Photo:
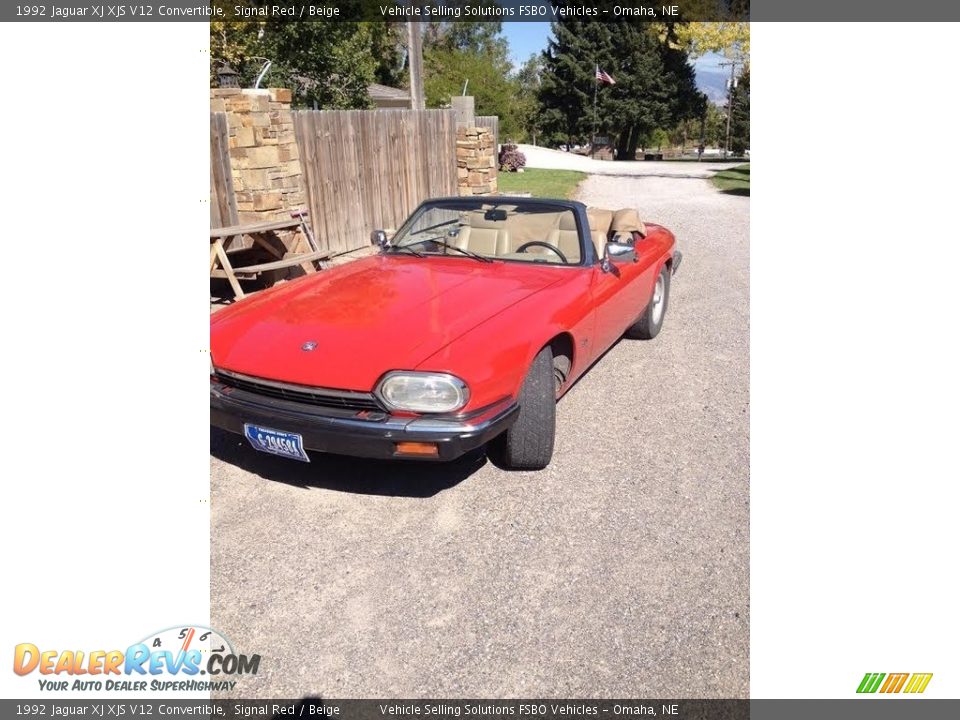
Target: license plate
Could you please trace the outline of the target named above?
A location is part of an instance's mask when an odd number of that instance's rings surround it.
[[[244,424],[244,431],[245,436],[254,449],[270,454],[306,462],[311,462],[304,450],[302,436],[298,434],[281,431],[250,424]]]

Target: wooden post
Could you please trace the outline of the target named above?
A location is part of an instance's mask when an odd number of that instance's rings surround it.
[[[420,23],[407,21],[408,39],[408,50],[410,78],[411,109],[422,111],[425,107],[425,101],[423,85],[422,56],[422,39]]]
[[[456,114],[456,127],[473,127],[476,125],[475,120],[475,105],[473,96],[455,96],[451,98],[451,106]]]

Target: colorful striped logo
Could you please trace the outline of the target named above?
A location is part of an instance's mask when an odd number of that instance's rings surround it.
[[[916,694],[924,692],[932,677],[933,673],[871,673],[867,672],[864,676],[856,692],[861,693],[905,693]]]

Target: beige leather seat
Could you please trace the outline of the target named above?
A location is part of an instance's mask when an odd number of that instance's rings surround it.
[[[624,240],[628,242],[632,240],[632,233],[637,232],[641,237],[645,237],[647,233],[644,223],[640,219],[638,211],[631,208],[619,209],[614,213],[610,228],[611,232],[616,236],[629,236]]]
[[[550,231],[546,241],[555,246],[563,253],[569,263],[574,264],[579,263],[581,258],[579,236],[574,213],[570,212],[563,212],[560,217],[558,227]],[[544,249],[545,254],[551,252]]]
[[[506,225],[510,238],[510,252],[515,252],[517,248],[528,242],[535,241],[547,241],[551,231],[557,229],[561,216],[569,213],[561,212],[516,212],[508,215]]]
[[[457,247],[487,256],[498,256],[510,252],[510,239],[504,221],[489,221],[484,218],[483,212],[469,214],[465,219],[465,224],[460,226],[459,232],[453,243]]]
[[[607,241],[614,213],[606,209],[589,207],[587,210],[587,214],[591,238],[593,242],[598,256],[602,258],[604,251],[604,247]]]

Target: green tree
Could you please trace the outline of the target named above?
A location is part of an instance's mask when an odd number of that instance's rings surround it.
[[[424,23],[424,49],[432,48],[467,51],[480,54],[506,57],[508,50],[507,40],[501,35],[503,23],[493,21],[431,22]]]
[[[639,24],[632,24],[621,28],[628,50],[616,63],[613,70],[617,83],[606,96],[607,101],[600,104],[603,117],[616,124],[613,131],[617,136],[617,157],[624,159],[634,159],[638,148],[646,144],[656,127],[670,124],[673,118],[671,108],[678,102],[672,91],[669,77],[664,69],[659,43],[647,27]]]
[[[704,127],[704,117],[698,118],[690,118],[682,120],[668,132],[670,145],[684,150],[691,148],[696,148],[701,141]]]
[[[595,70],[603,58],[608,64],[614,48],[610,37],[601,24],[570,20],[562,20],[552,23],[552,35],[544,52],[539,95],[539,100],[542,108],[541,123],[549,142],[553,144],[564,143],[570,145],[584,141],[591,136],[594,125],[593,99],[596,87]]]
[[[356,23],[313,21],[260,23],[250,22],[210,22],[211,60],[210,70],[211,84],[215,85],[217,72],[225,61],[239,72],[242,85],[251,87],[266,59],[273,63],[262,85],[289,88],[294,92],[294,105],[327,109],[368,107],[370,103],[367,87],[375,79],[378,68],[374,47],[377,41],[384,42],[382,23]]]
[[[671,28],[678,44],[688,50],[692,55],[697,56],[710,52],[717,52],[736,56],[745,61],[749,59],[750,45],[750,22],[691,22],[677,25]]]
[[[217,74],[224,64],[228,64],[235,70],[241,72],[241,77],[246,66],[255,62],[252,58],[257,55],[259,35],[264,24],[255,22],[236,22],[210,21],[210,87],[215,87],[218,81]],[[225,6],[224,0],[217,0],[213,4],[219,6]],[[230,13],[232,8],[222,7],[225,12]],[[237,5],[250,5],[242,0]]]
[[[371,52],[375,62],[374,73],[374,81],[390,87],[407,88],[409,84],[408,64],[406,60],[406,23],[376,22],[370,23],[371,41]]]
[[[750,74],[748,68],[741,75],[732,95],[731,130],[730,148],[735,155],[743,155],[745,150],[749,148],[750,142]]]
[[[424,36],[424,90],[427,107],[448,107],[452,96],[461,95],[466,83],[468,95],[474,96],[476,115],[495,115],[499,117],[501,138],[515,137],[522,132],[521,120],[522,112],[518,103],[519,85],[512,73],[507,41],[500,34],[500,22],[466,22],[462,23],[429,23]]]
[[[725,141],[726,121],[726,112],[714,104],[709,103],[705,115],[705,126],[704,141],[707,146],[718,147],[722,147]]]
[[[467,94],[474,96],[476,115],[499,115],[501,137],[513,136],[519,129],[515,102],[517,86],[510,76],[510,63],[505,59],[497,59],[484,54],[466,50],[439,48],[424,52],[424,93],[428,107],[448,107],[452,96],[461,95],[467,83]]]
[[[275,60],[271,72],[271,84],[279,82],[283,86],[293,88],[296,104],[327,109],[365,108],[371,106],[367,88],[373,81],[376,64],[371,51],[372,32],[369,23],[311,22],[270,23],[261,37],[261,54]]]
[[[547,131],[570,142],[590,137],[595,127],[599,135],[611,135],[616,139],[617,158],[632,159],[656,128],[673,127],[682,119],[702,116],[706,103],[704,96],[695,87],[693,70],[689,63],[686,51],[673,45],[648,24],[627,21],[613,22],[585,22],[562,19],[552,24],[553,35],[545,52],[540,97],[543,125]],[[614,77],[616,84],[598,86],[594,70],[599,67]]]
[[[681,148],[697,148],[702,141],[705,146],[714,147],[721,147],[725,141],[726,123],[726,115],[724,110],[711,103],[707,103],[702,116],[684,119],[675,125],[669,132],[670,143]]]
[[[708,104],[707,97],[697,88],[695,71],[689,60],[689,53],[668,42],[663,42],[660,46],[661,57],[663,64],[664,80],[668,90],[667,99],[670,119],[675,122],[685,119],[702,118]]]
[[[540,114],[539,95],[543,62],[541,54],[533,54],[528,59],[512,77],[516,86],[515,113],[519,130],[516,140],[537,143],[542,133]]]
[[[646,141],[643,145],[644,149],[649,148],[656,148],[659,152],[664,146],[669,144],[669,133],[665,130],[661,128],[655,128],[646,139]]]

